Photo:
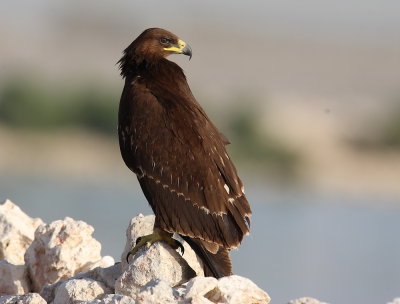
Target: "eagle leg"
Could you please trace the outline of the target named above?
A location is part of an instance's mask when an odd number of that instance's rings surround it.
[[[136,244],[127,255],[126,259],[129,264],[129,258],[132,254],[134,256],[140,248],[144,247],[148,248],[154,243],[159,241],[163,241],[170,245],[173,249],[180,249],[180,250],[183,256],[184,252],[184,248],[182,244],[178,241],[176,239],[172,238],[172,234],[160,230],[156,230],[151,234],[140,237],[139,236],[136,240]]]

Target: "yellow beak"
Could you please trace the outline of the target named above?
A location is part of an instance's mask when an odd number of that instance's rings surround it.
[[[185,42],[179,39],[177,45],[171,47],[165,48],[164,49],[165,51],[169,51],[178,54],[182,54],[190,56],[191,59],[192,55],[192,51],[189,45]]]

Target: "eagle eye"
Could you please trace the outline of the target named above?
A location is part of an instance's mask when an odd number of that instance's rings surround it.
[[[160,38],[160,43],[166,45],[164,44],[168,44],[170,41],[170,39],[165,37],[161,37],[163,38]]]

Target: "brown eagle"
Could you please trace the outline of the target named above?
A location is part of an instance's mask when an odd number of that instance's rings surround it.
[[[171,238],[173,233],[181,235],[194,250],[203,262],[205,275],[218,278],[232,274],[229,251],[240,244],[244,235],[249,233],[251,209],[245,196],[243,186],[234,166],[224,147],[229,143],[207,116],[192,94],[183,71],[177,64],[166,59],[170,54],[192,55],[191,47],[171,32],[157,28],[151,28],[146,30],[128,46],[119,62],[122,75],[125,83],[120,102],[118,129],[121,154],[126,165],[136,174],[141,187],[155,215],[154,234],[140,238],[130,253],[135,254],[140,247],[162,240],[177,248],[179,244]]]

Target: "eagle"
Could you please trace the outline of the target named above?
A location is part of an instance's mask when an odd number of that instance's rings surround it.
[[[205,276],[212,276],[218,278],[233,274],[229,251],[238,247],[245,235],[249,234],[251,209],[245,195],[243,185],[225,147],[229,142],[211,121],[193,95],[190,89],[183,71],[177,64],[167,59],[170,54],[180,54],[192,56],[192,50],[188,44],[169,31],[158,28],[149,28],[138,36],[124,51],[119,63],[121,74],[125,82],[119,105],[118,122],[119,145],[122,157],[128,168],[136,174],[142,190],[155,215],[154,233],[137,239],[135,247],[129,252],[134,255],[141,246],[148,246],[157,241],[165,241],[176,249],[183,246],[172,237],[174,233],[179,234],[191,247],[202,260]]]

